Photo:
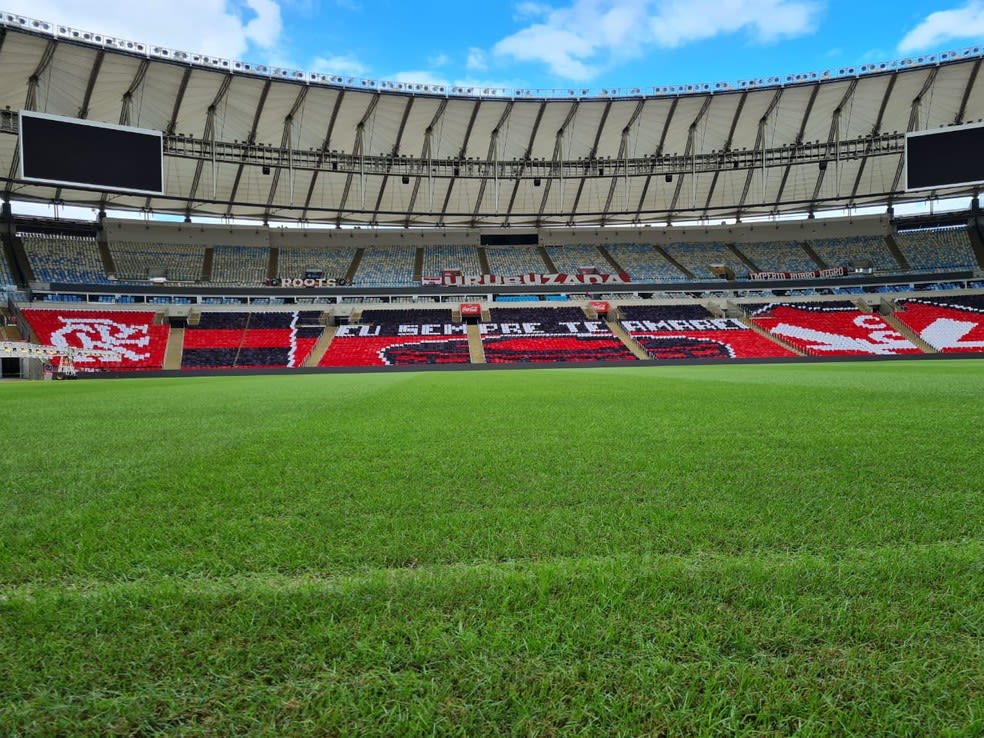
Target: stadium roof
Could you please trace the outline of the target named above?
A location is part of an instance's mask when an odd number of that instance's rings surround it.
[[[263,220],[406,226],[559,226],[737,218],[887,204],[974,191],[968,188],[906,194],[902,181],[904,132],[984,120],[984,81],[981,77],[982,48],[890,63],[764,80],[625,90],[483,90],[399,84],[268,68],[107,37],[4,13],[0,21],[0,170],[5,199],[63,203],[105,209]],[[148,196],[29,183],[20,179],[17,116],[22,109],[165,132],[165,194]]]

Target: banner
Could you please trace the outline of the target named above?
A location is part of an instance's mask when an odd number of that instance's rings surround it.
[[[621,275],[592,273],[584,274],[548,273],[544,274],[532,273],[522,275],[502,276],[489,274],[475,275],[447,275],[440,277],[422,277],[421,285],[466,286],[534,286],[567,285],[622,284],[631,281],[626,273]]]
[[[748,279],[753,280],[787,280],[838,277],[846,276],[850,271],[844,267],[834,267],[813,271],[791,272],[778,272],[772,271],[748,272]]]

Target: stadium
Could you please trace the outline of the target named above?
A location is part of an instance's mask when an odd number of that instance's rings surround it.
[[[979,434],[984,343],[984,83],[984,47],[789,76],[646,88],[529,90],[402,83],[276,68],[155,46],[3,12],[0,16],[0,280],[1,508],[0,549],[0,732],[12,735],[979,735],[984,729],[984,557]],[[64,207],[90,209],[92,219],[58,217]]]

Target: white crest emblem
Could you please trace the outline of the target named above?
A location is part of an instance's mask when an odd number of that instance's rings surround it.
[[[126,360],[137,361],[144,360],[150,357],[150,352],[137,350],[149,347],[150,337],[147,324],[123,324],[107,318],[74,318],[58,317],[64,326],[51,334],[51,344],[56,347],[116,352]],[[76,356],[76,363],[96,360],[92,357]]]

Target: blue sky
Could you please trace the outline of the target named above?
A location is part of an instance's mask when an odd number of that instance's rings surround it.
[[[0,0],[0,9],[143,42],[259,63],[362,78],[489,87],[601,90],[748,79],[897,59],[984,44],[984,0],[865,2],[838,0],[515,0],[511,1],[297,0]]]

